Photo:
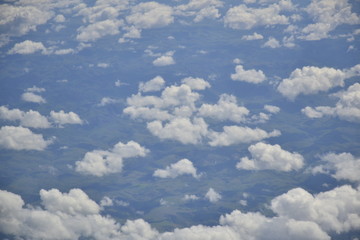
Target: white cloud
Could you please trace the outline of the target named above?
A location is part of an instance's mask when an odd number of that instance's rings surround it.
[[[151,240],[200,239],[228,240],[237,239],[251,239],[255,240],[268,239],[292,239],[296,240],[309,239],[330,240],[328,233],[341,233],[360,228],[358,211],[360,213],[360,191],[349,186],[345,185],[326,192],[313,195],[301,188],[295,188],[275,198],[271,202],[270,208],[278,215],[271,217],[267,217],[258,212],[243,213],[237,209],[220,217],[219,224],[214,226],[197,225],[168,232],[160,233],[155,230],[146,222],[142,219],[128,220],[122,226],[111,217],[101,215],[102,208],[92,200],[81,189],[72,189],[67,193],[62,193],[55,189],[39,191],[41,203],[44,207],[26,205],[19,195],[6,191],[0,190],[0,206],[2,214],[0,221],[0,231],[18,238],[51,240],[55,236],[60,239],[66,239],[91,238],[96,240],[105,239]],[[210,188],[212,202],[220,199],[214,190]]]
[[[26,40],[20,43],[16,43],[13,48],[11,48],[8,52],[8,54],[32,54],[36,52],[41,52],[42,54],[46,54],[47,50],[45,46],[40,42],[34,42],[30,40]]]
[[[99,63],[98,62],[97,67],[103,68],[107,68],[111,65],[110,64],[106,63]]]
[[[195,22],[199,22],[206,18],[212,19],[216,19],[220,17],[221,15],[219,12],[218,8],[223,6],[223,2],[218,0],[191,0],[186,4],[184,4],[176,6],[175,9],[177,15],[188,16],[194,16],[196,17],[192,20]]]
[[[245,70],[242,65],[237,65],[235,69],[236,74],[231,74],[231,79],[235,81],[243,81],[256,84],[260,83],[266,80],[266,77],[262,70],[257,70],[253,69],[247,70]]]
[[[254,40],[259,40],[263,39],[263,35],[259,34],[255,32],[251,35],[245,35],[240,39],[249,41]]]
[[[205,117],[209,117],[220,121],[224,121],[228,120],[239,123],[245,121],[246,117],[249,113],[249,111],[246,107],[240,106],[237,105],[237,100],[235,96],[226,94],[222,94],[219,99],[217,104],[213,105],[208,104],[204,104],[199,108],[198,112],[199,116]]]
[[[129,106],[130,107],[126,107],[123,111],[124,113],[129,115],[132,119],[136,119],[153,120],[168,120],[174,117],[166,111],[158,109],[158,108],[139,107]]]
[[[79,41],[85,42],[94,41],[107,35],[115,35],[119,33],[119,27],[123,25],[123,21],[119,20],[114,20],[108,19],[106,20],[97,22],[87,25],[89,26],[84,27],[80,27],[78,30],[78,34],[75,38]]]
[[[123,159],[127,158],[138,157],[145,157],[149,150],[141,146],[136,142],[130,141],[126,144],[119,142],[111,149],[107,151],[103,150],[96,150],[86,153],[82,160],[76,162],[76,171],[82,173],[82,174],[98,176],[99,177],[113,173],[121,172],[123,165]]]
[[[28,92],[36,92],[41,93],[39,92],[44,92],[47,90],[44,88],[40,88],[36,86],[32,86],[34,87],[28,88],[25,90]]]
[[[351,69],[356,69],[356,65],[353,68],[341,70],[327,67],[320,68],[312,66],[306,66],[301,69],[297,68],[290,74],[289,78],[283,79],[277,88],[278,91],[284,96],[292,100],[294,100],[298,95],[302,94],[306,95],[313,94],[330,90],[332,88],[339,86],[344,86],[344,80],[355,75],[354,71],[351,71]]]
[[[265,42],[262,46],[262,47],[277,48],[281,47],[281,46],[280,42],[276,39],[272,37],[269,37],[267,42]]]
[[[21,97],[22,99],[23,100],[27,102],[40,103],[46,103],[46,101],[42,96],[35,94],[32,92],[27,92],[23,93]]]
[[[211,141],[208,143],[212,146],[228,146],[236,144],[251,143],[251,142],[260,141],[267,138],[279,136],[281,133],[277,129],[271,132],[267,132],[259,128],[252,129],[248,127],[232,126],[223,126],[223,132],[216,132],[212,131],[208,135]]]
[[[175,178],[179,176],[188,174],[193,176],[195,178],[199,178],[199,176],[196,169],[191,161],[187,159],[182,159],[177,162],[168,166],[164,169],[158,169],[154,172],[153,176],[163,178]]]
[[[210,83],[201,78],[198,78],[189,77],[182,79],[182,83],[187,85],[193,90],[204,90],[211,87]]]
[[[50,113],[50,117],[52,121],[61,126],[61,125],[68,124],[83,124],[83,121],[76,113],[72,112],[66,113],[62,110],[58,111],[60,112],[51,111]]]
[[[271,208],[273,211],[281,216],[287,217],[299,221],[309,221],[317,223],[325,232],[335,232],[337,233],[346,232],[350,230],[360,229],[360,217],[358,213],[360,212],[360,194],[359,189],[353,189],[351,186],[345,185],[326,192],[323,192],[313,196],[313,195],[301,188],[296,188],[291,190],[284,194],[277,197],[271,201]]]
[[[195,195],[191,194],[185,194],[183,198],[184,201],[188,201],[199,200],[199,197]]]
[[[52,140],[45,140],[41,134],[36,134],[27,128],[22,127],[4,126],[0,130],[0,146],[7,149],[20,150],[36,150],[41,151],[45,149],[48,145],[52,143]]]
[[[360,158],[356,158],[350,153],[343,153],[337,154],[333,153],[329,153],[321,156],[322,164],[316,166],[311,169],[313,174],[320,173],[329,174],[333,177],[338,180],[347,180],[356,183],[360,183],[360,174],[359,176],[360,168]]]
[[[131,8],[131,14],[126,17],[126,21],[130,24],[134,26],[139,29],[147,29],[167,26],[174,22],[173,12],[172,8],[166,5],[151,1],[152,2],[147,2],[141,3]]]
[[[338,26],[344,24],[359,24],[360,20],[359,16],[355,12],[351,12],[351,4],[346,0],[313,0],[305,9],[308,14],[314,19],[314,23],[308,25],[302,29],[302,34],[301,38],[308,40],[318,40],[329,37],[329,33],[333,30]]]
[[[121,102],[121,100],[120,99],[116,99],[108,97],[103,97],[98,105],[99,106],[105,106],[111,104],[113,104]]]
[[[304,164],[304,159],[301,154],[296,153],[292,153],[282,149],[280,145],[274,145],[266,144],[261,142],[254,145],[251,145],[248,149],[252,156],[252,160],[247,157],[241,158],[240,162],[235,166],[239,169],[252,170],[262,170],[269,169],[288,172],[294,170],[298,170],[302,168]]]
[[[171,139],[179,141],[184,144],[197,144],[201,142],[203,137],[207,135],[208,131],[207,128],[208,126],[202,118],[195,118],[192,120],[188,118],[174,118],[164,125],[163,125],[161,121],[157,121],[149,122],[147,125],[148,130],[154,135],[162,139]]]
[[[219,201],[222,197],[221,195],[212,188],[209,188],[208,192],[205,194],[205,198],[209,200],[211,203],[215,203]]]
[[[58,23],[62,23],[65,22],[66,19],[65,19],[64,15],[60,14],[59,14],[55,16],[54,21]]]
[[[269,25],[284,24],[288,24],[288,18],[284,15],[279,15],[282,10],[281,6],[277,4],[273,4],[265,8],[250,8],[243,4],[240,5],[230,8],[227,12],[224,18],[224,22],[225,26],[235,29],[250,29],[256,26]]]
[[[142,82],[139,83],[139,92],[144,92],[159,91],[163,88],[165,84],[165,80],[160,76],[156,76],[156,77],[152,79],[147,82],[144,83]]]
[[[24,112],[18,109],[8,109],[8,108],[4,106],[0,106],[0,118],[2,119],[14,121],[20,121],[20,125],[24,127],[41,128],[47,128],[51,127],[51,125],[47,118],[36,111],[30,110],[28,112]]]
[[[318,106],[314,108],[310,107],[306,107],[301,110],[307,117],[312,118],[320,118],[326,116],[326,115],[334,117],[338,117],[344,120],[354,122],[360,122],[360,83],[355,83],[349,87],[346,91],[341,91],[337,93],[330,95],[340,99],[339,100],[334,107],[324,106]]]
[[[275,114],[279,112],[280,112],[280,108],[276,106],[270,105],[266,105],[265,104],[264,109],[270,113]]]
[[[170,51],[159,57],[154,60],[153,63],[154,66],[161,66],[159,67],[171,65],[175,64],[175,59],[174,61],[173,56],[174,52],[172,51]]]

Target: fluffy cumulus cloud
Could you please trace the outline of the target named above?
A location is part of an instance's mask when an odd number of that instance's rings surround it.
[[[356,12],[352,12],[351,5],[348,0],[313,0],[306,8],[305,10],[314,21],[314,23],[312,23],[303,28],[301,32],[302,34],[301,38],[308,40],[318,40],[329,37],[329,33],[333,30],[338,26],[344,24],[360,24],[360,19]]]
[[[252,156],[252,160],[247,157],[241,158],[240,162],[235,166],[239,169],[252,170],[262,170],[269,169],[288,172],[294,170],[298,170],[302,168],[304,164],[304,159],[301,154],[296,153],[292,153],[282,149],[280,145],[272,145],[260,142],[254,145],[251,145],[248,149]]]
[[[340,233],[352,230],[360,230],[360,217],[358,213],[360,212],[360,193],[359,189],[353,189],[351,186],[345,185],[326,192],[323,192],[316,195],[313,195],[301,188],[295,188],[284,194],[277,197],[271,201],[271,209],[279,215],[300,221],[310,221],[316,223],[326,232],[335,232]]]
[[[20,36],[24,35],[30,31],[36,31],[37,26],[44,24],[53,16],[52,12],[47,10],[38,8],[34,6],[25,6],[4,4],[0,4],[0,26],[2,30],[0,36],[0,46],[7,43],[10,37],[15,36]]]
[[[195,178],[199,178],[199,176],[196,169],[191,161],[187,159],[182,159],[177,162],[168,166],[164,169],[158,169],[154,172],[153,176],[163,178],[175,178],[182,175],[191,175]]]
[[[119,33],[119,27],[124,23],[120,20],[116,20],[109,19],[101,21],[90,24],[85,27],[80,27],[78,30],[78,34],[75,38],[79,41],[87,42],[90,41],[94,41],[107,35],[115,35]]]
[[[335,87],[340,86],[344,86],[344,80],[359,74],[354,70],[357,69],[357,65],[349,69],[342,70],[326,67],[321,68],[312,66],[306,66],[301,69],[297,68],[290,74],[289,78],[283,79],[277,88],[278,91],[284,96],[292,100],[294,100],[298,95],[303,94],[305,95],[314,94],[327,91]]]
[[[156,76],[156,77],[152,79],[147,82],[144,83],[142,82],[139,83],[139,92],[146,92],[159,91],[163,88],[165,84],[165,80],[160,76]]]
[[[241,106],[238,106],[236,97],[232,95],[224,94],[222,94],[219,99],[217,104],[212,105],[210,104],[202,104],[198,111],[199,116],[212,118],[220,121],[224,121],[228,120],[239,123],[244,121],[246,120],[246,116],[249,114],[249,110],[245,107]]]
[[[280,4],[272,4],[267,7],[263,8],[250,8],[243,4],[233,7],[229,9],[224,17],[224,22],[225,26],[235,29],[250,29],[256,26],[267,25],[288,24],[289,20],[287,16],[279,14],[283,9]]]
[[[360,168],[360,158],[355,157],[350,153],[342,153],[338,154],[332,153],[327,153],[321,157],[322,164],[316,166],[311,169],[313,174],[321,173],[325,174],[329,174],[333,177],[338,180],[347,180],[356,183],[360,183],[360,174],[359,176]]]
[[[193,90],[204,90],[211,87],[210,83],[201,78],[198,78],[189,77],[182,79],[182,83],[187,85]]]
[[[165,54],[160,56],[153,61],[153,65],[156,66],[161,67],[175,64],[175,61],[173,57],[174,52],[172,51],[170,51],[166,53]]]
[[[302,111],[307,117],[312,118],[320,118],[326,116],[337,117],[344,120],[354,122],[360,122],[360,83],[355,83],[349,87],[346,91],[341,91],[337,93],[330,95],[339,99],[334,107],[324,106],[318,106],[314,108],[310,107],[305,107]]]
[[[208,126],[205,121],[201,118],[195,118],[192,120],[188,118],[176,118],[164,124],[160,121],[156,121],[150,122],[147,125],[148,130],[155,136],[159,137],[161,139],[171,139],[176,140],[184,144],[197,144],[202,142],[203,137],[207,135],[208,131]]]
[[[235,74],[231,74],[231,79],[235,81],[242,81],[252,83],[256,83],[254,84],[260,83],[266,80],[266,77],[264,73],[260,70],[251,69],[246,71],[242,65],[237,65],[235,68]]]
[[[40,52],[44,55],[47,51],[46,47],[40,42],[34,42],[30,40],[26,40],[20,43],[16,43],[13,48],[11,48],[8,52],[8,54],[32,54],[36,52]]]
[[[154,229],[142,219],[127,220],[122,226],[112,218],[101,214],[102,207],[91,199],[80,189],[72,189],[67,193],[61,193],[58,189],[40,190],[40,199],[43,207],[33,207],[26,205],[19,195],[6,191],[0,190],[0,208],[2,213],[0,217],[0,229],[3,233],[27,239],[56,239],[77,239],[81,238],[104,239],[154,240],[197,239],[214,239],[218,240],[245,239],[252,239],[256,240],[265,239],[309,239],[330,240],[328,233],[340,233],[360,229],[359,219],[360,205],[360,191],[347,185],[314,195],[301,188],[295,188],[271,200],[270,208],[276,215],[272,217],[267,217],[258,212],[243,213],[237,209],[220,217],[219,224],[214,226],[197,225],[168,232],[160,233]],[[220,196],[214,189],[210,188],[206,197],[213,202],[220,201]],[[188,195],[187,199],[199,199],[193,195]]]
[[[127,23],[134,26],[139,29],[148,29],[152,28],[163,27],[173,23],[174,19],[173,14],[173,9],[169,6],[152,1],[148,2],[141,3],[133,7],[132,7],[130,15],[126,17]]]
[[[259,34],[255,32],[251,35],[245,35],[240,39],[248,41],[255,40],[259,40],[263,39],[263,35]]]
[[[50,113],[50,117],[53,122],[61,126],[65,124],[83,124],[83,120],[75,113],[73,112],[69,112],[67,113],[62,110],[58,111],[60,112],[51,111]]]
[[[0,219],[0,230],[4,233],[27,239],[42,239],[46,240],[57,239],[69,239],[89,238],[98,240],[107,239],[127,239],[131,240],[142,239],[154,239],[158,232],[152,229],[148,223],[141,219],[131,221],[129,220],[122,226],[110,217],[101,215],[101,207],[95,202],[88,197],[86,193],[79,189],[72,189],[67,193],[62,193],[56,189],[49,190],[40,190],[40,196],[42,207],[38,207],[34,208],[26,206],[24,202],[20,196],[13,193],[1,190],[0,193],[0,208],[2,213]]]
[[[123,163],[123,159],[127,158],[140,157],[144,157],[150,151],[134,141],[130,141],[125,144],[119,141],[112,149],[108,150],[96,150],[86,153],[82,160],[76,162],[76,171],[88,175],[92,175],[100,177],[108,174],[120,172],[122,171]]]
[[[211,203],[215,203],[219,201],[222,197],[221,195],[212,188],[209,188],[208,192],[205,194],[205,198],[211,202]]]
[[[52,139],[46,140],[44,139],[43,135],[33,133],[30,129],[22,127],[7,126],[3,126],[0,130],[0,145],[2,148],[14,150],[36,150],[41,151],[45,149],[49,145],[53,142]]]
[[[277,130],[270,132],[266,132],[265,130],[258,128],[253,128],[237,126],[223,126],[223,132],[215,132],[213,131],[209,133],[209,137],[211,141],[208,143],[212,146],[228,146],[236,144],[240,144],[249,143],[253,142],[260,141],[267,138],[279,136],[281,133]]]
[[[36,111],[30,110],[28,112],[24,112],[18,109],[9,109],[5,106],[0,106],[0,118],[3,119],[13,121],[19,121],[21,126],[25,127],[40,128],[47,128],[51,127],[51,124],[46,117],[41,115],[40,113]]]
[[[179,5],[175,7],[175,11],[177,15],[190,16],[195,16],[193,20],[195,22],[199,22],[206,18],[211,19],[215,19],[220,17],[221,15],[218,8],[222,7],[223,6],[223,2],[219,0],[191,0],[186,4]]]
[[[281,109],[279,107],[271,105],[266,105],[265,104],[264,109],[270,113],[274,114],[279,113]]]
[[[45,103],[46,103],[46,100],[41,96],[32,92],[26,92],[22,94],[21,99],[27,102],[40,103],[38,104]]]
[[[267,41],[261,46],[263,47],[274,48],[278,48],[282,46],[281,45],[279,41],[275,38],[273,37],[269,37]]]

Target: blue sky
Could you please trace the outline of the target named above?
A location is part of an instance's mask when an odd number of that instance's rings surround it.
[[[0,236],[4,239],[276,239],[359,239],[360,235],[360,127],[360,60],[359,47],[360,2],[355,0],[322,0],[296,1],[250,0],[238,1],[204,0],[138,1],[134,0],[98,1],[69,0],[59,1],[22,0],[18,1],[3,1],[0,5],[0,178]]]

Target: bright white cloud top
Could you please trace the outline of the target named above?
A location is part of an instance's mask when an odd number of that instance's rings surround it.
[[[208,192],[205,194],[205,198],[211,202],[211,203],[215,203],[219,201],[220,199],[221,201],[222,196],[212,188],[209,188]]]
[[[257,84],[262,82],[266,80],[266,77],[262,70],[257,70],[253,69],[247,70],[246,71],[242,65],[237,65],[235,69],[235,74],[231,74],[231,79],[235,81],[242,81]]]
[[[175,178],[182,175],[190,175],[195,178],[199,178],[201,176],[197,174],[197,171],[193,164],[190,160],[186,159],[182,159],[177,162],[168,166],[164,169],[157,169],[153,174],[153,176],[161,178]]]
[[[260,142],[256,144],[252,145],[248,148],[249,151],[252,156],[252,160],[247,157],[241,158],[240,162],[235,166],[239,169],[252,170],[262,170],[269,169],[288,172],[294,170],[298,170],[302,168],[304,164],[304,160],[303,156],[298,153],[292,153],[282,149],[280,145],[272,145]]]
[[[141,157],[145,157],[149,151],[149,150],[143,147],[139,143],[132,141],[127,142],[126,144],[119,142],[111,149],[107,151],[103,150],[96,150],[86,153],[82,160],[75,163],[76,167],[75,168],[76,171],[82,174],[95,176],[99,177],[110,174],[115,173],[121,172],[123,167],[123,160],[127,158]]]

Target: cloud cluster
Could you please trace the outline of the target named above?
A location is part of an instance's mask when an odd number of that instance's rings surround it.
[[[327,153],[321,157],[322,164],[316,166],[310,169],[313,174],[321,173],[325,174],[329,174],[333,177],[338,180],[347,180],[356,183],[360,183],[360,174],[359,176],[360,168],[360,158],[356,158],[350,153],[342,153],[338,154],[332,153]]]
[[[35,42],[28,40],[26,40],[20,43],[16,43],[13,48],[11,48],[8,52],[8,54],[32,54],[36,52],[40,52],[43,54],[47,53],[46,52],[46,49],[44,45],[40,42]]]
[[[256,240],[272,238],[283,239],[311,239],[330,240],[328,233],[340,233],[360,229],[360,218],[358,214],[360,210],[360,190],[346,185],[314,195],[301,188],[295,188],[273,199],[269,207],[276,215],[272,217],[267,217],[258,212],[243,213],[237,209],[220,217],[219,224],[214,226],[197,225],[168,232],[160,233],[154,229],[142,219],[128,220],[122,226],[112,218],[101,214],[102,207],[91,199],[80,189],[72,189],[67,193],[61,193],[58,189],[40,190],[40,196],[42,207],[31,207],[25,204],[20,195],[0,190],[0,207],[2,214],[0,218],[0,230],[4,233],[28,239],[54,239],[54,236],[63,239],[77,239],[81,237],[97,239],[161,240],[182,239],[217,239],[221,240],[242,239],[252,239]],[[222,197],[211,188],[206,195],[209,201],[216,202]],[[198,199],[193,195],[188,195],[187,199]]]
[[[205,79],[189,77],[182,79],[182,85],[173,85],[164,88],[159,96],[151,95],[147,95],[143,96],[143,87],[156,85],[155,89],[159,89],[158,84],[163,88],[163,81],[159,79],[153,79],[148,82],[140,84],[138,93],[133,95],[127,99],[128,106],[122,111],[132,118],[146,120],[148,130],[154,135],[162,139],[171,139],[176,140],[184,144],[198,144],[207,141],[210,146],[228,146],[233,144],[246,143],[280,135],[280,131],[267,132],[259,128],[253,129],[248,127],[232,126],[224,126],[224,132],[216,132],[210,129],[204,118],[210,118],[217,121],[231,121],[237,123],[260,122],[268,120],[272,113],[268,114],[262,113],[258,116],[246,117],[249,115],[249,111],[246,107],[238,105],[236,97],[232,95],[222,94],[217,104],[208,104],[204,103],[198,108],[201,95],[197,92],[212,87]]]
[[[186,4],[179,5],[175,7],[174,8],[174,9],[177,15],[186,16],[195,16],[193,20],[195,22],[199,22],[207,18],[210,19],[216,19],[220,17],[221,15],[219,11],[219,8],[223,6],[223,2],[219,0],[191,0]]]
[[[341,119],[352,122],[360,122],[360,83],[356,83],[352,85],[346,90],[330,95],[339,99],[334,107],[324,106],[318,106],[314,108],[310,107],[305,107],[302,111],[307,117],[312,118],[320,118],[326,116],[338,117]]]
[[[301,69],[297,68],[290,74],[289,78],[283,79],[277,88],[277,89],[281,94],[289,99],[294,100],[298,95],[302,94],[306,95],[315,94],[321,92],[325,92],[335,87],[340,86],[344,86],[344,80],[351,77],[355,76],[360,74],[356,70],[359,66],[357,65],[349,69],[342,70],[326,67],[321,68],[312,66],[306,66]]]
[[[264,73],[260,70],[251,69],[249,70],[245,70],[242,65],[237,65],[235,69],[235,74],[231,74],[231,79],[235,81],[242,81],[257,84],[262,82],[266,80],[266,77]]]
[[[272,145],[260,142],[256,144],[252,145],[248,148],[249,151],[252,156],[252,160],[247,157],[241,158],[240,162],[235,166],[239,169],[252,170],[262,170],[269,169],[288,172],[294,170],[298,170],[302,168],[304,164],[304,160],[303,156],[298,153],[292,153],[282,149],[280,145]]]
[[[119,141],[112,149],[108,150],[96,150],[86,153],[82,160],[75,163],[76,167],[75,168],[76,171],[82,174],[95,176],[99,177],[113,173],[121,172],[123,167],[123,159],[137,157],[142,157],[146,156],[149,150],[141,146],[137,142],[131,141],[125,144]]]
[[[45,149],[49,145],[54,141],[52,139],[45,140],[43,135],[33,133],[30,129],[22,127],[8,126],[2,126],[0,130],[0,147],[13,150],[34,150],[41,151]]]
[[[168,166],[164,169],[158,169],[154,172],[153,176],[163,178],[175,178],[182,175],[191,175],[195,178],[199,178],[201,176],[197,174],[197,171],[193,164],[190,160],[186,159],[182,159],[177,162]]]

